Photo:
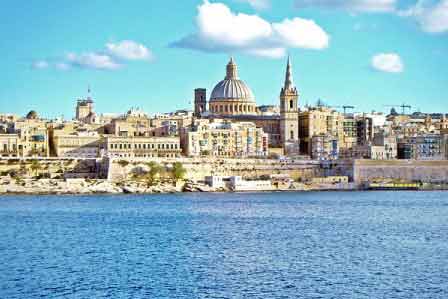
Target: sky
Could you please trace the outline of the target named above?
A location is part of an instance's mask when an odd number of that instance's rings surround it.
[[[388,105],[410,104],[413,111],[448,113],[448,0],[192,0],[172,1],[150,0],[98,0],[94,1],[6,0],[1,2],[0,51],[2,71],[0,75],[0,113],[12,113],[23,115],[34,108],[42,117],[73,117],[76,100],[85,96],[90,85],[97,113],[124,113],[132,107],[138,107],[151,114],[192,108],[193,88],[206,88],[209,95],[216,83],[224,78],[226,65],[231,55],[236,59],[240,77],[253,89],[258,105],[276,105],[284,78],[287,55],[291,56],[295,84],[300,92],[299,106],[315,104],[319,98],[331,106],[352,105],[356,107],[354,112],[389,111]]]

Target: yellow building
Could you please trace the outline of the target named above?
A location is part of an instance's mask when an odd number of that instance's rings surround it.
[[[120,117],[112,119],[111,123],[107,125],[107,133],[117,136],[127,137],[136,136],[150,136],[151,129],[150,128],[150,118],[142,111],[138,109],[130,109],[126,114]]]
[[[338,139],[338,144],[344,144],[344,118],[343,114],[329,108],[322,106],[309,108],[306,110],[299,113],[299,130],[301,153],[309,155],[312,151],[312,137],[318,135],[329,135]]]
[[[193,114],[188,111],[180,110],[173,113],[169,113],[156,115],[151,118],[150,123],[151,136],[156,136],[160,137],[167,136],[179,136],[182,129],[183,128],[190,126],[192,122]]]
[[[178,137],[152,137],[132,136],[128,137],[114,136],[107,136],[105,139],[105,155],[114,158],[134,158],[171,157],[179,157],[181,153],[180,140]]]
[[[87,158],[95,158],[100,157],[101,153],[101,149],[103,144],[102,137],[97,134],[89,133],[83,134],[78,132],[71,134],[58,134],[54,135],[52,141],[56,157],[64,157]]]
[[[22,151],[19,150],[20,146],[20,139],[18,134],[0,134],[0,157],[19,157],[23,155]]]
[[[187,132],[183,139],[185,144],[184,148],[186,156],[210,156],[233,157],[243,157],[268,156],[268,136],[261,128],[257,128],[254,123],[245,122],[233,123],[227,120],[208,120],[204,119],[195,121],[192,132]]]
[[[22,154],[23,157],[49,157],[49,135],[47,125],[45,121],[39,119],[37,113],[34,111],[30,111],[26,118],[15,121],[12,125],[11,132],[18,135],[20,139],[19,150]]]

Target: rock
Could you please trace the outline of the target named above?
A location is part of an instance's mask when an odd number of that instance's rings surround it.
[[[124,193],[131,194],[137,193],[135,192],[137,191],[133,188],[128,186],[124,186],[122,189]]]

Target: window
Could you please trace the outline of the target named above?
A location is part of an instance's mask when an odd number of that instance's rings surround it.
[[[294,101],[292,100],[290,100],[290,109],[294,109]]]
[[[296,139],[294,137],[294,131],[290,131],[290,139],[292,140]]]

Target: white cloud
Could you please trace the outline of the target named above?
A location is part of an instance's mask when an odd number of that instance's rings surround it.
[[[108,53],[111,55],[121,59],[132,60],[149,60],[153,57],[152,53],[148,48],[143,45],[133,41],[129,40],[124,40],[118,43],[107,43],[106,46]]]
[[[245,2],[251,5],[254,9],[259,10],[261,10],[266,9],[270,7],[270,0],[239,0],[239,2]]]
[[[104,49],[97,51],[91,51],[80,54],[74,53],[69,53],[63,57],[58,59],[54,59],[51,63],[45,60],[40,60],[33,63],[32,67],[36,69],[43,69],[51,67],[61,71],[66,71],[71,69],[74,67],[86,69],[107,70],[114,70],[118,69],[124,65],[126,61],[135,60],[141,60],[150,61],[153,57],[152,52],[145,46],[134,41],[128,40],[124,40],[117,43],[107,43]]]
[[[351,13],[388,13],[399,16],[412,18],[419,24],[423,31],[431,33],[442,33],[448,31],[448,0],[417,0],[412,2],[416,3],[404,10],[399,9],[400,6],[406,5],[406,1],[394,0],[295,0],[295,7],[300,8],[315,7],[331,9],[339,9],[348,11]]]
[[[59,70],[64,71],[71,69],[71,66],[69,64],[62,62],[57,62],[59,63],[55,63],[54,67]]]
[[[384,72],[395,73],[400,73],[404,71],[404,65],[401,58],[398,54],[394,53],[381,53],[374,56],[371,61],[371,66],[376,70]]]
[[[274,30],[274,34],[279,38],[280,42],[291,47],[299,48],[314,49],[324,49],[328,47],[329,43],[329,37],[325,31],[320,27],[312,20],[297,18],[291,19],[293,20],[286,19],[281,23],[274,23],[272,26]]]
[[[83,68],[91,69],[106,70],[113,70],[118,69],[121,65],[115,61],[111,56],[104,54],[93,52],[84,53],[79,55],[74,53],[67,54],[67,60],[71,65]]]
[[[47,69],[49,67],[49,63],[47,61],[43,60],[39,60],[32,63],[32,68],[35,69]]]
[[[341,9],[353,12],[393,12],[395,9],[398,0],[295,0],[295,6],[299,8],[314,7],[318,7],[334,9]]]
[[[233,52],[237,51],[253,55],[276,58],[284,56],[288,48],[323,49],[328,47],[329,43],[329,36],[325,31],[312,20],[297,18],[291,20],[286,19],[279,23],[271,23],[256,15],[251,15],[240,13],[237,14],[232,12],[229,7],[221,3],[211,3],[206,0],[198,7],[198,14],[196,18],[197,32],[171,44],[175,47],[188,48],[211,52]]]
[[[405,17],[414,17],[421,27],[425,32],[434,33],[440,33],[448,31],[448,0],[442,0],[437,3],[433,3],[429,1],[420,0],[413,6],[406,10],[398,12],[399,15]]]

